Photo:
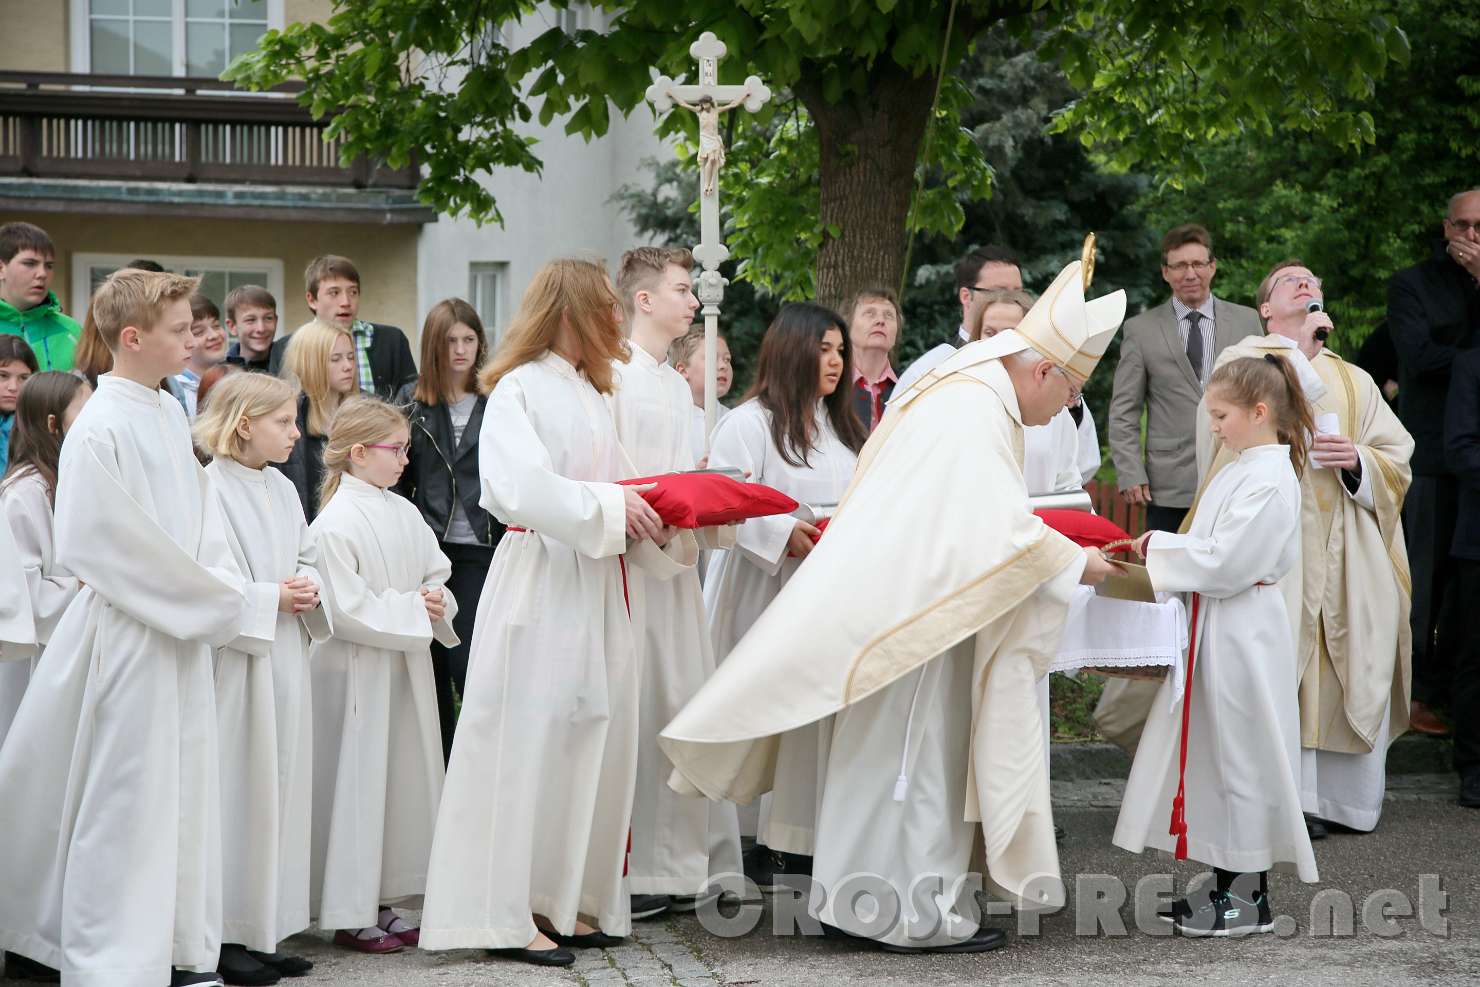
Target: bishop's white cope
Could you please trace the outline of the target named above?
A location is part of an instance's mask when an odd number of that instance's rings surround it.
[[[917,877],[942,879],[955,916],[941,935],[949,941],[971,934],[976,924],[959,913],[970,906],[953,892],[970,868],[972,823],[981,823],[989,883],[1021,901],[1049,905],[1062,901],[1035,684],[1052,662],[1073,586],[1083,569],[1084,552],[1030,514],[1021,470],[1022,424],[1012,383],[998,358],[1006,350],[982,343],[952,366],[953,371],[902,407],[892,407],[863,450],[856,477],[824,538],[689,706],[662,733],[661,742],[677,767],[674,786],[744,803],[772,787],[784,738],[838,713],[838,727],[827,760],[813,877],[831,891],[841,875],[860,871],[881,875],[902,902],[910,902]],[[915,915],[892,931],[851,925],[861,935],[914,940],[932,923]],[[932,836],[927,842],[909,835],[927,819]],[[888,559],[888,578],[880,578],[879,558]]]

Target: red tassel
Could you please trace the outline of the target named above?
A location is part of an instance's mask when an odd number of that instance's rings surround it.
[[[1194,593],[1192,601],[1189,653],[1184,687],[1178,787],[1173,802],[1169,834],[1177,837],[1174,857],[1179,861],[1187,858],[1187,831],[1184,796],[1189,737],[1190,706],[1197,649],[1197,637],[1200,608],[1200,596]]]

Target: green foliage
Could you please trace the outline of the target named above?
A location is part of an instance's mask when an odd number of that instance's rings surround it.
[[[1381,11],[1387,5],[1371,0],[1202,0],[1148,4],[1142,0],[1100,0],[1076,6],[1078,15],[1055,22],[1043,54],[1060,66],[1081,97],[1060,115],[1055,126],[1098,148],[1117,166],[1157,165],[1175,180],[1195,180],[1206,174],[1201,150],[1208,142],[1230,137],[1300,133],[1318,135],[1331,143],[1348,148],[1375,142],[1375,120],[1358,101],[1367,99],[1390,61],[1406,64],[1410,48],[1404,32]]]
[[[1272,264],[1296,256],[1324,279],[1328,306],[1337,327],[1331,345],[1350,358],[1367,334],[1385,317],[1385,286],[1390,274],[1421,259],[1440,234],[1439,222],[1451,193],[1477,185],[1480,155],[1480,21],[1468,0],[1404,0],[1396,6],[1397,28],[1412,46],[1412,58],[1383,79],[1370,97],[1343,99],[1340,113],[1366,115],[1373,123],[1373,145],[1365,148],[1342,148],[1308,140],[1285,129],[1270,136],[1251,134],[1201,147],[1205,176],[1180,190],[1164,185],[1147,196],[1139,207],[1151,229],[1162,229],[1180,222],[1199,221],[1215,232],[1220,267],[1215,288],[1221,296],[1253,304],[1258,285]]]
[[[593,139],[609,129],[612,108],[625,115],[642,102],[652,66],[673,77],[693,74],[686,44],[705,29],[714,31],[731,51],[720,67],[723,82],[760,74],[778,97],[756,116],[735,112],[728,138],[735,171],[726,174],[724,194],[736,217],[732,245],[747,263],[737,274],[781,296],[806,295],[818,248],[848,238],[849,230],[820,228],[817,205],[828,163],[871,152],[820,133],[795,104],[801,94],[814,114],[874,110],[900,80],[932,78],[941,67],[954,70],[986,27],[1005,24],[1040,42],[1040,55],[1063,70],[1081,94],[1056,108],[1058,131],[1101,149],[1118,167],[1161,166],[1175,182],[1198,177],[1204,165],[1195,148],[1229,135],[1293,129],[1350,144],[1373,139],[1374,120],[1342,99],[1366,94],[1389,60],[1406,57],[1405,34],[1374,11],[1379,0],[1084,0],[874,0],[698,0],[685,4],[600,0],[595,6],[614,15],[607,31],[546,31],[515,51],[503,45],[504,29],[537,9],[532,0],[340,0],[325,24],[296,24],[266,34],[257,50],[237,58],[225,75],[248,87],[267,88],[295,78],[307,84],[302,100],[316,115],[333,117],[329,133],[346,138],[345,157],[370,156],[398,166],[414,159],[426,167],[419,197],[445,213],[501,222],[498,204],[479,176],[509,166],[538,174],[541,163],[527,124],[563,119],[565,132]],[[885,256],[903,256],[908,235],[954,237],[969,218],[965,207],[987,195],[992,173],[961,116],[975,100],[960,79],[948,79],[917,166],[925,184],[895,242],[881,244]],[[693,114],[672,113],[659,126],[664,135],[695,139]],[[566,10],[572,0],[551,0],[542,9]]]

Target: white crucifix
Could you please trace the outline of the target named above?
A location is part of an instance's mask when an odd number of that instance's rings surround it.
[[[716,64],[726,53],[726,46],[711,32],[705,32],[690,46],[689,53],[698,63],[698,84],[681,84],[666,76],[658,76],[648,88],[645,95],[660,116],[677,105],[696,113],[699,121],[700,211],[701,226],[700,241],[692,253],[703,269],[696,283],[696,293],[703,306],[705,329],[705,450],[715,423],[717,399],[717,321],[726,281],[717,268],[728,258],[728,251],[720,240],[719,205],[719,174],[725,159],[725,148],[719,129],[720,114],[740,106],[754,114],[770,99],[771,91],[753,74],[740,85],[718,85]]]

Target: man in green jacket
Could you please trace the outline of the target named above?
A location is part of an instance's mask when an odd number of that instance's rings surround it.
[[[0,225],[0,333],[20,335],[35,353],[41,370],[69,371],[73,368],[75,347],[81,333],[80,324],[63,313],[57,297],[50,289],[55,267],[55,250],[48,233],[36,226],[22,221]]]

